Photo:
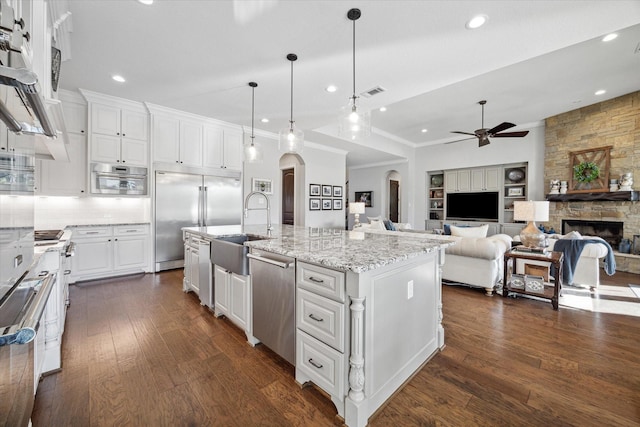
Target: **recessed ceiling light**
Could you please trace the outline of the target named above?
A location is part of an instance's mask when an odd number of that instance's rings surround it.
[[[125,78],[120,75],[114,75],[113,74],[112,79],[117,82],[124,83],[126,81]]]
[[[467,22],[465,26],[468,29],[475,29],[480,27],[485,24],[488,19],[488,15],[476,15],[468,21]]]
[[[330,93],[333,93],[337,91],[337,87],[334,85],[330,85],[326,87],[325,90]]]
[[[387,110],[387,108],[383,106],[384,107],[380,107],[379,111],[382,112],[388,111]]]
[[[155,0],[138,0],[138,2],[144,5],[149,5],[153,4],[153,1]]]
[[[428,129],[424,128],[420,131],[423,133],[427,133],[428,131]]]
[[[597,90],[595,93],[595,95],[602,95],[606,93],[606,90],[600,89],[602,90]]]
[[[605,42],[611,41],[617,38],[618,36],[618,34],[614,33],[610,33],[612,34],[609,34],[604,37],[603,37],[602,41]]]
[[[262,118],[261,121],[263,123],[268,123],[269,121],[269,119],[267,118]]]

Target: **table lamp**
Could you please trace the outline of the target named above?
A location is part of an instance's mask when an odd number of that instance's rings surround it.
[[[523,245],[532,248],[536,247],[539,248],[544,246],[545,236],[536,226],[535,221],[548,221],[549,217],[549,201],[514,201],[514,220],[519,221],[528,221],[527,226],[522,229],[520,233],[520,238]]]
[[[359,215],[365,213],[365,203],[361,202],[353,202],[349,204],[349,212],[350,214],[354,214],[355,219],[354,222],[354,228],[358,227],[360,226]]]

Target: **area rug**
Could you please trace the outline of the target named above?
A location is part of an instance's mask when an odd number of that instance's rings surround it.
[[[588,289],[568,286],[563,287],[559,302],[561,306],[601,313],[608,313],[640,317],[640,295],[635,293],[640,291],[640,285],[621,286],[616,286],[600,285],[596,291],[592,291]],[[631,286],[635,286],[639,289],[635,289]]]

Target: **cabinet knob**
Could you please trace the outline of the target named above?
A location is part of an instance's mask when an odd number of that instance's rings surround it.
[[[108,242],[111,242],[111,239],[108,239]]]
[[[84,130],[80,130],[80,133],[84,133],[86,131]]]
[[[127,135],[124,133],[122,133],[123,138],[125,136]]]
[[[116,135],[120,136],[120,134],[121,133],[117,132]]]
[[[27,33],[23,34],[23,36],[26,40],[28,42],[30,41],[30,37],[31,37],[29,32],[25,32]]]
[[[25,24],[23,19],[21,16],[20,20],[14,20],[14,23],[20,26],[21,29],[24,29]]]
[[[116,162],[120,162],[120,160],[116,160]]]
[[[125,163],[127,161],[123,160],[122,159],[122,163]]]

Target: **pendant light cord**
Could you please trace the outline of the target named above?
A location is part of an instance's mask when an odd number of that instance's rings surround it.
[[[290,60],[291,64],[291,84],[290,91],[291,95],[290,104],[290,118],[291,130],[293,127],[293,61],[295,60]]]
[[[351,22],[353,22],[353,36],[352,47],[353,53],[352,57],[353,67],[353,96],[354,104],[355,106],[356,94],[355,96],[356,90],[356,61],[355,57],[356,43],[355,38],[356,40],[356,21],[355,19]]]
[[[251,138],[251,143],[253,146],[255,136],[254,135],[254,107],[255,91],[255,87],[252,87],[252,116],[251,125],[252,129]]]

